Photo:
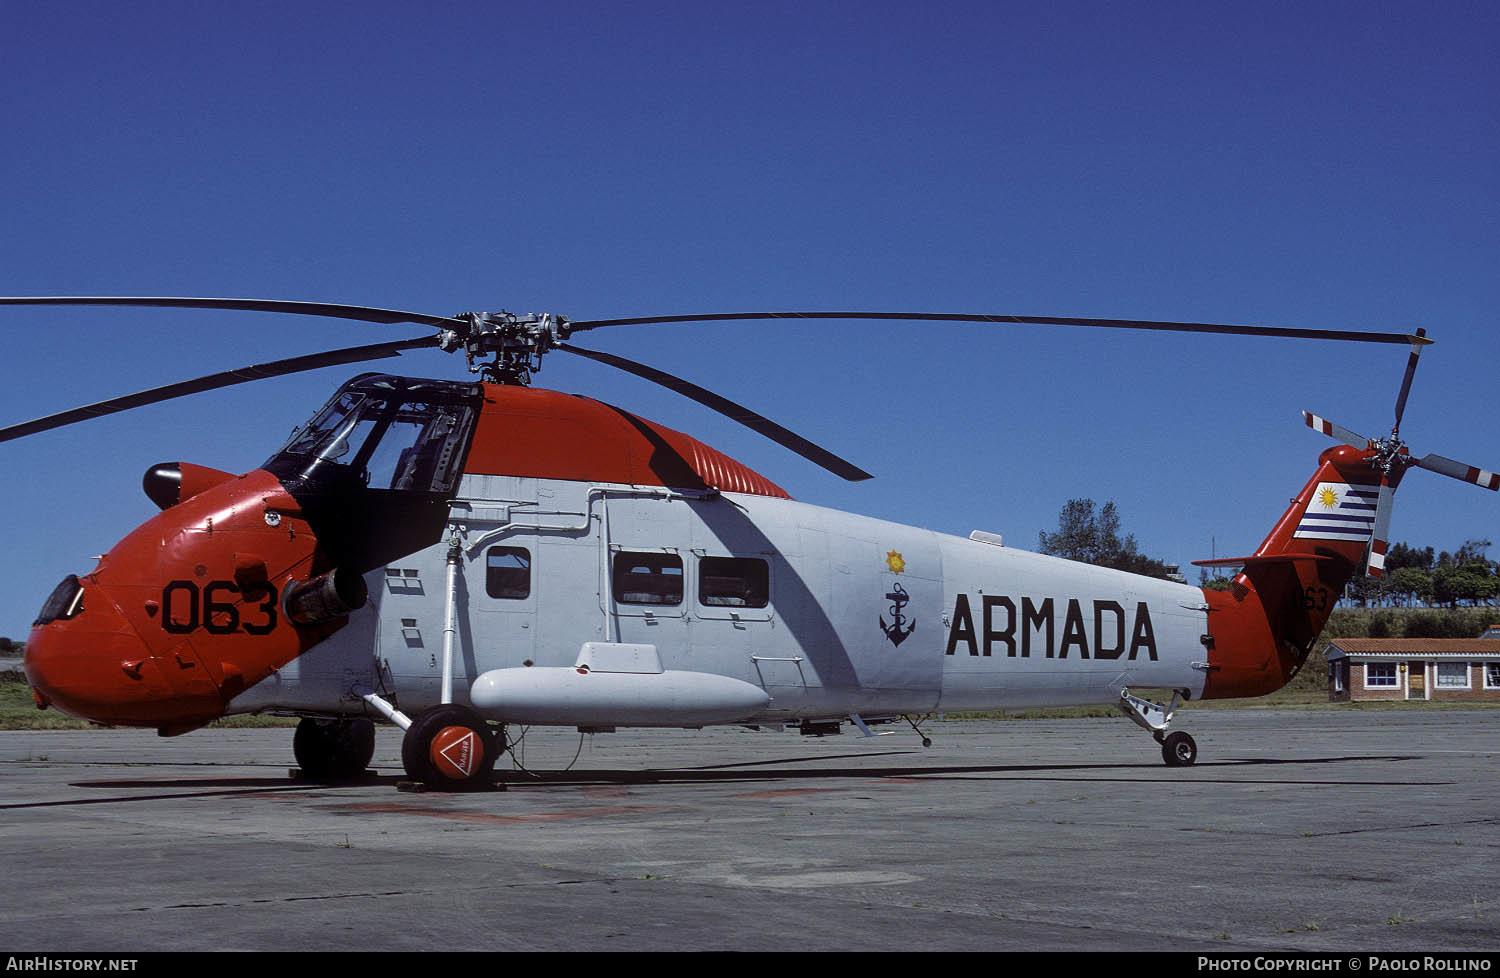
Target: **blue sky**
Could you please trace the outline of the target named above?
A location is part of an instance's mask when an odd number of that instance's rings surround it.
[[[0,2],[0,294],[213,295],[337,301],[436,313],[503,308],[584,318],[740,310],[853,308],[1157,319],[1431,332],[1402,429],[1414,449],[1500,468],[1496,410],[1500,132],[1500,8],[1490,3],[385,3],[38,3]],[[606,400],[696,435],[750,464],[804,500],[958,534],[982,527],[1030,548],[1070,497],[1113,498],[1144,552],[1175,562],[1253,549],[1330,442],[1300,425],[1303,407],[1370,435],[1387,431],[1406,355],[1401,347],[1017,327],[783,323],[619,328],[579,340],[686,377],[769,415],[878,475],[851,486],[676,395],[590,362],[550,358],[537,381]],[[1,445],[10,583],[0,594],[0,635],[22,637],[48,590],[153,512],[138,481],[152,463],[180,459],[241,472],[256,466],[355,369],[334,368],[174,402]],[[421,330],[237,313],[0,309],[0,424],[251,362],[412,335]],[[1470,536],[1500,541],[1500,497],[1419,471],[1398,497],[1392,538],[1452,551]],[[432,350],[382,365],[413,376],[465,377],[462,362]]]

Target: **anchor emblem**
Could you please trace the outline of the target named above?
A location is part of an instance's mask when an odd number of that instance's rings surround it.
[[[892,602],[890,612],[893,620],[888,626],[883,615],[880,619],[880,626],[885,635],[895,646],[899,646],[914,630],[916,622],[912,621],[903,628],[905,620],[902,610],[910,600],[909,595],[899,583],[894,585],[891,592],[886,593],[885,598]]]

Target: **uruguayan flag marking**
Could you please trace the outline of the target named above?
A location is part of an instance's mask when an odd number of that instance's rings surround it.
[[[1379,495],[1378,487],[1355,486],[1339,483],[1320,482],[1315,489],[1303,516],[1294,533],[1295,538],[1341,540],[1363,543],[1372,537]]]

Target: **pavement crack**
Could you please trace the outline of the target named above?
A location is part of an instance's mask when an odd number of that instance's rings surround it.
[[[1323,832],[1309,832],[1300,834],[1302,838],[1318,838],[1336,836],[1345,836],[1378,832],[1403,831],[1426,828],[1448,828],[1456,826],[1481,825],[1490,825],[1500,822],[1500,817],[1485,817],[1451,822],[1426,822],[1350,828]]]

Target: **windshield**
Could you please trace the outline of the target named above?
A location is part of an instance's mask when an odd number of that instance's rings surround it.
[[[333,434],[348,428],[346,421],[352,421],[351,416],[365,400],[365,395],[345,392],[338,395],[307,424],[296,430],[282,452],[297,454],[317,454],[323,457],[337,457],[329,453],[334,441]],[[321,451],[317,450],[320,446],[328,446]]]
[[[331,463],[354,471],[369,489],[449,492],[458,478],[460,464],[477,410],[478,385],[375,376],[353,380],[305,425],[298,429],[268,465],[288,456],[299,456],[306,476],[321,465]]]

